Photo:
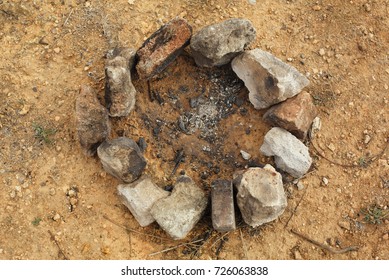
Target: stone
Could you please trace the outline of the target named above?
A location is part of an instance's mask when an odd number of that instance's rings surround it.
[[[233,182],[238,191],[237,196],[237,203],[245,222],[252,227],[256,227],[274,220],[278,218],[284,211],[287,205],[287,201],[282,182],[282,176],[271,165],[267,164],[262,168],[249,168],[245,170],[236,172],[233,176]]]
[[[263,119],[272,126],[277,127],[281,127],[287,130],[297,137],[304,140],[306,137],[309,130],[314,119],[317,115],[317,111],[315,106],[309,93],[304,91],[299,94],[291,98],[286,100],[279,104],[273,106],[264,114]]]
[[[207,26],[202,29],[191,38],[190,46],[192,55],[197,65],[203,67],[209,67],[225,65],[241,52],[255,39],[256,31],[251,22],[246,19],[230,19],[219,23]]]
[[[146,161],[141,152],[136,142],[131,139],[124,137],[119,137],[119,138],[104,141],[97,149],[97,153],[106,172],[119,179],[126,183],[130,183],[134,181],[140,177],[146,165]]]
[[[144,227],[149,225],[155,221],[150,212],[150,210],[154,203],[160,199],[166,197],[171,193],[163,190],[153,183],[150,177],[144,176],[130,184],[120,184],[117,188],[119,196],[123,204],[127,207],[138,222],[140,226]]]
[[[98,146],[110,136],[110,126],[108,112],[106,108],[101,105],[95,93],[91,87],[84,85],[82,85],[79,94],[76,99],[76,121],[77,133],[81,147],[82,147],[86,154],[91,156],[95,155]]]
[[[240,150],[240,153],[243,159],[248,160],[251,158],[251,155],[247,152],[243,150]]]
[[[249,99],[256,109],[264,109],[281,102],[296,95],[301,92],[303,88],[309,84],[309,80],[295,68],[283,62],[268,52],[258,49],[249,50],[244,52],[233,59],[231,64],[233,70],[241,80],[242,80],[249,91]]]
[[[138,74],[141,79],[149,79],[155,75],[163,71],[169,64],[175,60],[182,51],[189,43],[192,33],[192,27],[183,18],[176,17],[162,27],[148,38],[137,52],[137,55],[139,59],[138,63],[136,67]]]
[[[159,200],[155,202],[151,209],[151,214],[159,225],[175,240],[182,239],[188,234],[200,219],[208,203],[208,199],[204,192],[196,185],[190,177],[184,176],[180,176],[177,181],[170,196]]]
[[[220,232],[225,232],[233,230],[236,228],[235,219],[234,203],[233,190],[232,182],[228,180],[223,180],[219,179],[212,182],[211,189],[212,220],[213,228]]]
[[[136,94],[136,89],[132,83],[130,70],[133,66],[136,52],[132,49],[128,48],[123,48],[119,49],[115,49],[107,55],[108,59],[105,68],[105,76],[106,80],[105,85],[105,98],[107,107],[109,111],[109,115],[113,117],[121,117],[126,116],[135,108]]]
[[[296,178],[301,178],[309,169],[312,163],[312,158],[310,157],[308,148],[297,138],[289,132],[282,128],[274,127],[266,134],[264,138],[264,142],[260,148],[261,153],[266,156],[274,156],[276,166],[280,169],[288,173],[292,176]]]

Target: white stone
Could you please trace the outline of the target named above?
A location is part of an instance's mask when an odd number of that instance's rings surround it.
[[[312,158],[310,157],[308,148],[297,138],[289,132],[284,129],[278,127],[274,127],[265,135],[264,142],[260,149],[261,153],[266,156],[274,156],[275,162],[277,167],[282,170],[288,173],[295,178],[299,178],[303,176],[309,169],[312,163]]]
[[[270,165],[265,165],[265,168],[250,168],[243,171],[239,171],[234,174],[234,184],[238,190],[237,198],[237,202],[245,222],[251,226],[254,227],[273,221],[283,213],[287,205],[287,201],[282,182],[282,176]]]
[[[122,184],[118,185],[117,190],[122,202],[130,211],[141,226],[144,227],[149,225],[155,221],[150,212],[150,210],[154,203],[160,199],[168,196],[169,192],[163,190],[153,183],[149,177],[143,177],[138,180],[130,184]]]

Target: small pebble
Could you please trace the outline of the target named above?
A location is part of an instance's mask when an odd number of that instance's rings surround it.
[[[328,185],[329,181],[326,177],[323,177],[322,180],[323,183],[326,187]]]
[[[56,221],[60,220],[61,218],[61,216],[57,213],[53,216],[53,220]]]
[[[60,48],[58,47],[54,48],[53,50],[56,54],[60,53]]]
[[[296,183],[297,188],[299,191],[304,189],[304,186],[302,182],[300,181],[298,181],[297,185]]]
[[[364,138],[364,143],[367,144],[370,142],[371,138],[370,136],[366,134]]]
[[[322,57],[323,56],[325,55],[325,51],[322,47],[319,51],[319,53]]]
[[[329,143],[331,144],[327,145],[328,149],[332,151],[333,153],[336,149],[336,148],[334,144],[333,143]]]
[[[248,160],[251,158],[251,155],[245,151],[244,150],[240,150],[240,153],[243,158],[243,159]]]
[[[388,240],[389,238],[389,233],[387,233],[383,235],[382,239],[384,240]]]
[[[320,11],[321,10],[321,6],[317,5],[316,5],[311,8],[315,11]]]

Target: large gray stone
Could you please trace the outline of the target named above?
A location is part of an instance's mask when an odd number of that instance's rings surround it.
[[[205,67],[220,66],[228,63],[237,55],[241,52],[255,39],[256,31],[251,22],[246,19],[231,19],[205,27],[193,36],[190,43],[191,51],[196,63],[199,66]]]
[[[237,202],[243,218],[246,223],[253,227],[255,227],[272,221],[278,218],[284,211],[287,205],[287,201],[282,182],[282,176],[270,165],[265,165],[265,168],[250,168],[246,170],[237,172],[234,175],[234,184],[238,190],[237,197]]]
[[[174,239],[183,239],[197,223],[200,219],[208,203],[208,199],[204,192],[194,183],[192,179],[186,176],[180,176],[177,181],[171,194],[169,197],[163,198],[154,203],[153,207],[151,209],[151,214],[160,226]]]
[[[105,84],[105,97],[110,116],[115,117],[121,117],[126,116],[135,108],[136,94],[136,89],[132,83],[130,70],[133,65],[136,52],[132,49],[126,48],[121,49],[115,49],[109,57],[106,63],[105,70],[106,83]]]
[[[120,138],[105,141],[98,147],[97,152],[102,164],[105,171],[115,177],[127,183],[131,183],[140,177],[146,165],[146,161],[143,156],[136,142],[131,139],[124,137],[118,137]]]
[[[312,159],[309,154],[309,150],[302,142],[289,132],[282,128],[274,127],[266,134],[264,138],[264,142],[260,149],[261,153],[267,156],[274,156],[276,166],[280,169],[288,173],[295,178],[299,178],[303,176],[309,169],[312,163]]]
[[[120,184],[117,188],[119,196],[122,202],[130,211],[138,222],[142,227],[147,226],[155,221],[151,214],[150,215],[150,210],[154,203],[160,199],[166,197],[171,193],[163,190],[153,183],[149,177],[144,176],[132,183],[128,184]]]
[[[231,64],[234,71],[240,79],[244,81],[245,85],[249,91],[249,99],[256,109],[264,109],[296,95],[301,92],[301,90],[309,84],[309,80],[295,68],[283,62],[271,54],[259,49],[254,49],[243,53],[234,58]]]
[[[235,220],[234,201],[232,181],[228,180],[223,180],[219,179],[212,182],[211,191],[212,213],[212,223],[214,229],[220,232],[225,232],[233,230],[236,228]]]
[[[92,156],[96,154],[97,147],[105,140],[109,137],[110,131],[110,126],[108,113],[105,107],[101,105],[93,89],[90,86],[82,85],[76,100],[76,122],[78,138],[81,146],[87,155]]]

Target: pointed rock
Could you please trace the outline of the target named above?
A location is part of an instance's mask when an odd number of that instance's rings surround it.
[[[135,55],[135,50],[127,48],[121,49],[114,49],[108,57],[111,58],[106,62],[105,71],[106,82],[105,87],[105,97],[110,116],[115,117],[121,117],[126,116],[135,108],[136,94],[136,90],[132,83],[130,70],[133,66]]]
[[[281,127],[287,130],[293,134],[297,137],[301,139],[305,139],[312,123],[314,119],[317,115],[317,111],[315,106],[309,93],[304,91],[297,95],[279,104],[273,106],[264,114],[263,119],[271,125],[275,127]]]
[[[115,177],[127,183],[131,183],[140,177],[146,165],[146,161],[143,156],[136,142],[131,139],[124,137],[118,137],[120,138],[105,141],[98,147],[97,152],[102,164],[105,171]]]
[[[190,44],[193,56],[197,65],[203,67],[221,66],[228,63],[255,39],[256,31],[251,22],[246,19],[231,19],[205,27],[202,29],[192,37]]]
[[[95,93],[91,87],[84,85],[81,88],[76,100],[76,121],[78,138],[81,145],[87,155],[92,156],[96,154],[97,147],[105,140],[109,137],[110,131],[110,126],[108,113],[105,107],[101,105]]]
[[[188,24],[186,20],[177,17],[166,24],[148,38],[137,52],[139,59],[139,61],[136,67],[138,74],[141,79],[149,79],[153,76],[163,71],[170,63],[174,61],[177,57],[188,44],[192,34],[192,27]]]
[[[284,211],[287,205],[287,201],[282,182],[282,176],[270,165],[265,165],[265,168],[250,168],[246,170],[237,172],[234,175],[234,184],[238,190],[237,197],[237,202],[243,218],[246,223],[253,227],[255,227],[272,221],[278,218]]]
[[[234,58],[231,64],[234,71],[240,79],[244,81],[245,85],[249,91],[249,99],[256,109],[264,109],[296,95],[305,87],[309,84],[309,80],[295,68],[283,62],[271,54],[259,49],[255,49],[250,51],[247,51]]]
[[[299,178],[303,176],[309,169],[312,163],[312,159],[309,154],[309,150],[302,142],[289,132],[282,128],[274,127],[266,134],[264,138],[264,142],[259,151],[266,156],[274,156],[276,166],[280,169],[288,173],[295,178]]]
[[[144,176],[132,183],[128,184],[121,184],[117,187],[119,196],[122,202],[130,211],[141,226],[143,227],[147,226],[155,221],[151,214],[150,215],[150,210],[154,203],[160,199],[166,197],[171,193],[163,190],[153,183],[149,177]]]
[[[184,239],[200,219],[208,203],[208,199],[204,192],[192,181],[192,179],[186,176],[180,176],[177,181],[171,194],[169,197],[163,198],[154,203],[153,207],[151,209],[151,214],[157,222],[173,239]]]

